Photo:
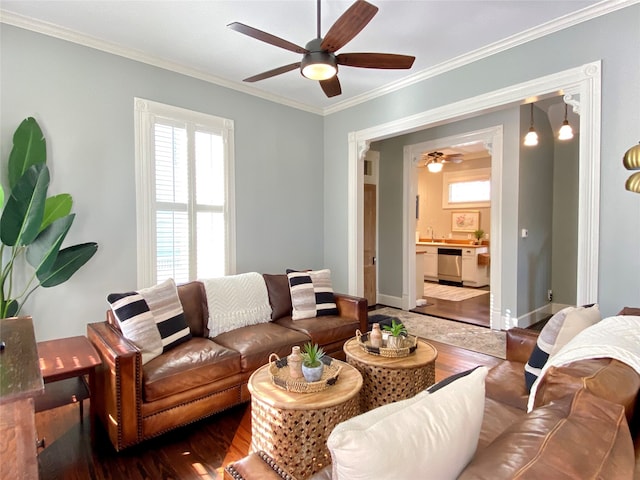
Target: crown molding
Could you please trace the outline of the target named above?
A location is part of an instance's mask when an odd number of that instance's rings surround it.
[[[53,24],[17,14],[0,9],[0,22],[64,40],[174,72],[300,110],[324,116],[344,110],[474,62],[533,40],[635,4],[640,3],[640,0],[603,0],[603,1],[502,40],[434,66],[415,73],[404,78],[350,99],[325,108],[316,107],[289,99],[285,97],[265,92],[259,89],[203,72],[193,68],[112,43]]]
[[[287,106],[323,116],[323,109],[289,99],[285,97],[265,92],[259,89],[203,72],[197,69],[173,62],[133,49],[116,44],[47,22],[24,16],[0,9],[0,22],[91,48],[188,76],[220,86],[244,93]]]
[[[640,0],[605,0],[596,4],[558,18],[536,27],[529,29],[500,41],[490,44],[437,65],[412,74],[400,80],[363,94],[333,105],[324,109],[322,114],[327,115],[341,111],[439,75],[472,63],[528,42],[627,7],[639,3]]]

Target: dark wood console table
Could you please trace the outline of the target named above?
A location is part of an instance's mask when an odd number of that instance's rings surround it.
[[[0,479],[11,479],[38,480],[38,472],[34,410],[34,397],[42,394],[44,390],[43,380],[39,366],[38,357],[32,320],[29,316],[16,318],[0,319],[0,341],[4,342],[4,347],[0,354],[0,459]]]

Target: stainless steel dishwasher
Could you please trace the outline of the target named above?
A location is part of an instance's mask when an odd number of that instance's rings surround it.
[[[462,250],[458,248],[438,248],[438,281],[442,284],[451,284],[462,285]]]

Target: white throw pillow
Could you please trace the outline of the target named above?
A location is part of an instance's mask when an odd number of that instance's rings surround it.
[[[404,480],[427,479],[441,480],[456,479],[475,454],[484,412],[486,367],[479,367],[467,375],[461,377],[432,393],[422,392],[410,399],[382,406],[337,425],[328,438],[327,444],[332,456],[333,468],[333,480]]]

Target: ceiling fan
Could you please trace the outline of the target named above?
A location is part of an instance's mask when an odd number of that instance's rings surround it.
[[[380,53],[352,53],[336,54],[335,52],[352,40],[369,22],[378,11],[377,7],[363,0],[358,0],[349,7],[328,30],[325,37],[321,37],[321,1],[317,0],[317,28],[316,37],[307,43],[304,48],[276,36],[238,22],[229,23],[228,27],[234,30],[266,43],[303,55],[301,61],[282,66],[244,79],[245,82],[257,82],[299,68],[304,77],[319,81],[321,87],[328,98],[342,94],[341,86],[337,76],[338,65],[365,68],[388,69],[410,69],[416,57],[404,55]]]
[[[433,152],[426,152],[421,155],[421,160],[425,160],[422,166],[426,166],[430,172],[435,173],[440,172],[444,163],[453,163],[460,164],[463,160],[463,154],[459,153],[448,154],[438,151]]]

